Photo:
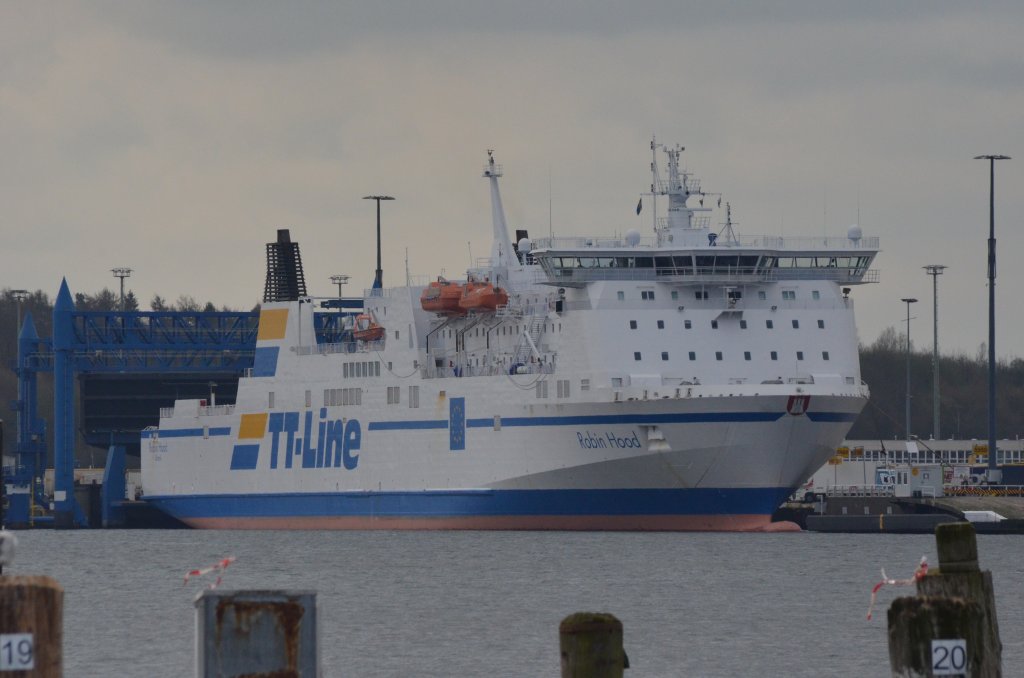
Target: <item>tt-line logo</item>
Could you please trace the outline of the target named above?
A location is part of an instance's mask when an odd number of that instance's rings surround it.
[[[234,470],[251,470],[257,468],[260,446],[266,435],[270,433],[270,469],[343,467],[349,471],[357,468],[359,456],[356,452],[361,448],[361,427],[358,419],[327,419],[327,409],[321,407],[315,429],[313,411],[295,412],[280,412],[242,415],[238,436],[238,443],[234,446],[230,467]]]

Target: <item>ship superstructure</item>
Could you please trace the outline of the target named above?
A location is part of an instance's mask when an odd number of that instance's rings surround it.
[[[179,400],[143,438],[143,482],[147,499],[195,527],[312,528],[629,529],[764,529],[777,505],[831,456],[869,396],[860,378],[851,286],[878,279],[870,267],[879,243],[854,229],[838,238],[743,237],[736,235],[729,205],[717,230],[711,228],[710,195],[679,165],[682,149],[651,143],[668,156],[666,181],[652,162],[651,202],[668,200],[664,217],[656,213],[650,238],[631,230],[621,237],[509,238],[498,187],[502,170],[489,152],[483,175],[491,183],[493,240],[490,258],[468,271],[465,279],[364,291],[359,312],[325,309],[306,295],[263,304],[254,368],[239,384],[238,401],[231,407]],[[329,341],[315,335],[313,314],[341,313],[343,331]]]

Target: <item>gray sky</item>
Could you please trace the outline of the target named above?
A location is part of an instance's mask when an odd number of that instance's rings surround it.
[[[931,346],[931,280],[920,267],[936,262],[950,266],[939,282],[942,348],[975,354],[987,335],[986,241],[988,224],[988,167],[974,155],[999,152],[1016,158],[997,165],[999,355],[1024,355],[1024,319],[1015,296],[1024,286],[1024,192],[1024,47],[1024,5],[1017,3],[890,2],[808,3],[554,2],[478,3],[434,2],[295,2],[3,3],[0,13],[0,287],[42,289],[54,295],[64,274],[75,292],[116,286],[112,266],[135,268],[130,284],[145,306],[155,292],[173,300],[183,294],[245,309],[258,302],[264,285],[264,244],[285,226],[301,244],[310,293],[331,294],[330,274],[351,274],[349,293],[373,281],[375,214],[370,192],[397,196],[383,208],[385,284],[403,281],[407,248],[412,274],[460,276],[472,256],[487,256],[490,244],[489,194],[480,173],[489,147],[506,170],[502,190],[510,227],[546,234],[550,192],[555,235],[601,234],[651,226],[633,213],[639,193],[649,184],[650,136],[688,147],[683,159],[709,190],[725,193],[741,234],[840,235],[853,223],[882,238],[881,283],[855,289],[860,340],[871,342],[886,326],[904,327],[903,296],[919,297],[912,333],[919,348]]]

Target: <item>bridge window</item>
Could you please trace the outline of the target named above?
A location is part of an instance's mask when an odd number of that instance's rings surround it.
[[[795,290],[782,290],[782,299],[791,301],[795,300],[796,296]]]
[[[764,290],[760,290],[759,292],[758,290],[758,299],[761,300],[766,300],[766,293]]]
[[[672,300],[677,300],[679,295],[677,290],[672,290],[670,294]]]

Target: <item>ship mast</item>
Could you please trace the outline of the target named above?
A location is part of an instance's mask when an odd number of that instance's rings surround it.
[[[670,147],[657,143],[652,136],[651,149],[654,157],[658,148],[662,148],[668,157],[667,163],[668,179],[664,181],[660,179],[656,161],[652,161],[652,206],[656,205],[656,198],[658,194],[668,196],[667,216],[663,227],[659,227],[656,213],[654,217],[655,231],[659,244],[671,243],[677,246],[697,246],[709,244],[709,218],[705,216],[695,217],[696,212],[711,212],[710,208],[703,208],[703,198],[705,194],[701,190],[700,181],[684,170],[679,169],[679,158],[685,148],[679,145]],[[687,203],[692,196],[701,196],[701,207],[690,207]]]
[[[491,194],[493,237],[491,252],[491,266],[495,269],[496,275],[498,269],[507,269],[513,263],[511,243],[505,219],[498,183],[498,178],[503,175],[502,167],[494,162],[493,149],[488,149],[488,162],[483,171],[483,177],[489,179]]]

